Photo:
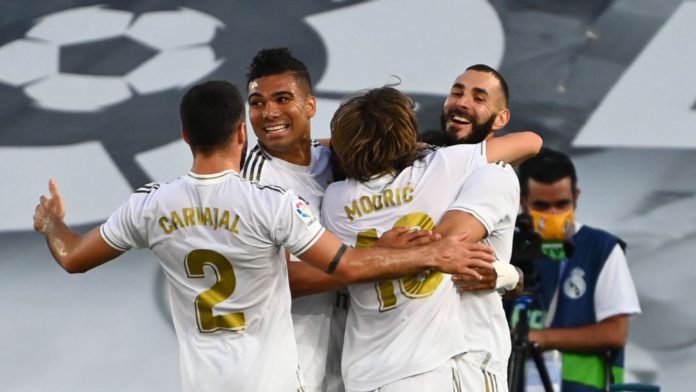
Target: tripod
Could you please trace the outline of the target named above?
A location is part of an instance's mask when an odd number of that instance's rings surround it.
[[[519,311],[519,318],[515,327],[515,335],[512,344],[512,349],[508,367],[508,380],[510,392],[525,392],[525,365],[527,358],[532,358],[537,369],[545,391],[548,392],[553,392],[553,387],[546,367],[544,361],[541,350],[537,343],[528,341],[529,326],[528,321],[528,310],[532,300],[531,296],[525,295],[519,298],[515,301],[516,307]]]

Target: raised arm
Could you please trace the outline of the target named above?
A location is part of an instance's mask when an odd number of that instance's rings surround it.
[[[35,230],[45,236],[49,250],[56,261],[69,273],[81,273],[104,263],[124,253],[108,245],[99,232],[99,228],[93,229],[83,236],[71,230],[64,222],[66,210],[56,182],[51,178],[48,185],[51,197],[41,196],[33,217]]]
[[[487,269],[493,268],[491,262],[495,259],[490,248],[480,244],[467,243],[466,234],[454,235],[444,240],[435,242],[428,245],[412,247],[407,249],[392,249],[375,247],[356,249],[345,246],[339,239],[329,232],[325,232],[319,240],[298,258],[346,283],[353,283],[369,281],[393,279],[408,275],[414,275],[429,269],[437,270],[445,273],[470,275],[478,279],[481,275],[472,269],[477,267]]]
[[[521,131],[507,134],[503,136],[490,138],[486,143],[486,150],[488,162],[493,163],[499,161],[504,161],[516,165],[531,157],[536,155],[541,149],[543,142],[542,138],[536,133],[529,131]]]

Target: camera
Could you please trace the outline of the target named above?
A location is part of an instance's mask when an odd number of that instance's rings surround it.
[[[572,256],[573,252],[573,245],[571,241],[567,240],[560,241],[556,240],[552,241],[545,241],[540,234],[536,232],[533,218],[530,214],[523,212],[517,216],[513,238],[511,263],[521,269],[524,275],[524,282],[525,292],[533,292],[538,284],[538,276],[535,265],[537,260],[544,258],[559,260]]]
[[[513,238],[512,252],[511,257],[511,263],[521,269],[524,275],[524,285],[525,291],[529,291],[538,284],[538,277],[535,266],[535,261],[543,257],[542,248],[542,239],[540,235],[534,231],[534,226],[532,216],[526,213],[522,213],[517,216]]]

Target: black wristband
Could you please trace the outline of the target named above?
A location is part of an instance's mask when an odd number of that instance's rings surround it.
[[[326,271],[326,273],[330,275],[334,272],[336,268],[347,248],[347,244],[342,244],[341,246],[336,253],[330,263]]]

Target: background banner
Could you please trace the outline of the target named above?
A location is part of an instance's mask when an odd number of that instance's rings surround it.
[[[329,137],[329,120],[343,97],[359,90],[401,81],[399,88],[415,98],[422,131],[437,129],[444,99],[454,79],[469,65],[481,62],[498,68],[509,84],[512,119],[506,130],[537,130],[548,146],[568,152],[576,162],[582,195],[577,212],[579,221],[614,232],[628,242],[628,258],[644,312],[632,320],[627,355],[627,380],[658,383],[666,390],[676,390],[687,383],[696,364],[696,309],[683,302],[694,295],[692,259],[696,253],[696,41],[696,1],[594,0],[573,3],[544,0],[436,0],[168,1],[5,1],[0,2],[0,176],[6,180],[0,198],[0,308],[4,316],[0,328],[0,377],[4,391],[170,391],[179,389],[177,346],[167,308],[166,289],[156,261],[147,251],[134,251],[87,274],[70,276],[53,262],[41,237],[32,231],[32,212],[50,177],[56,177],[67,205],[67,222],[85,231],[104,220],[135,188],[152,181],[169,181],[189,171],[191,153],[180,139],[178,102],[190,85],[206,79],[224,79],[238,84],[244,94],[246,67],[259,48],[287,46],[310,67],[318,100],[318,113],[313,122],[313,137]]]

